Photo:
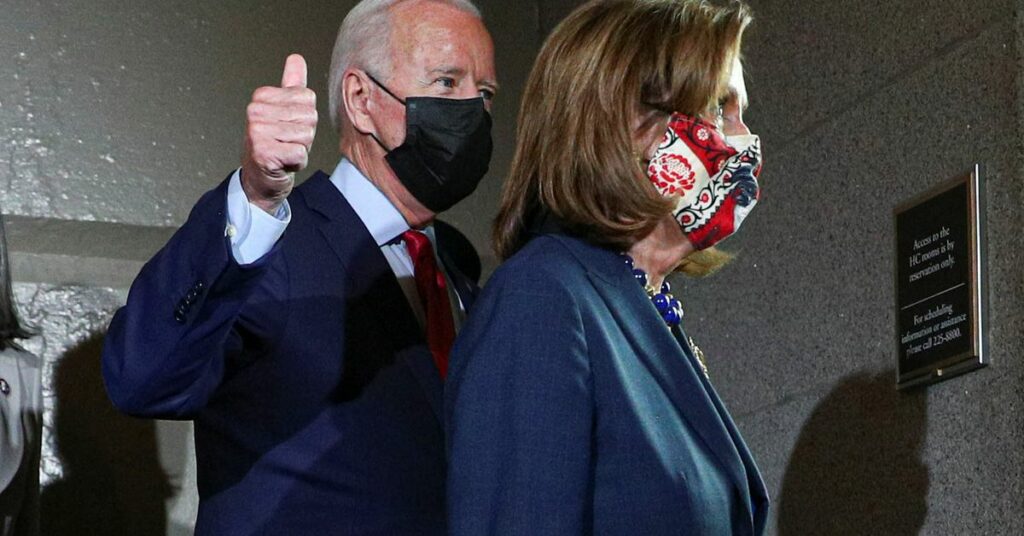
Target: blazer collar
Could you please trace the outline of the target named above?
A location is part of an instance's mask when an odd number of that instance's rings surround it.
[[[461,271],[449,254],[444,250],[443,245],[438,243],[438,254],[456,293],[462,302],[463,308],[467,315],[471,310],[479,291],[477,283]]]
[[[740,492],[740,497],[749,497],[751,491],[743,456],[737,448],[743,446],[730,433],[719,409],[720,401],[703,374],[685,339],[680,340],[665,326],[661,317],[642,288],[638,284],[619,253],[589,244],[577,238],[562,235],[558,237],[586,269],[597,290],[608,304],[611,312],[642,360],[676,408],[698,433]],[[742,501],[753,524],[752,504]]]
[[[376,241],[347,200],[324,173],[318,171],[303,186],[303,196],[308,206],[327,219],[318,225],[318,230],[345,268],[348,279],[348,294],[345,299],[353,300],[390,325],[387,340],[383,341],[400,359],[404,359],[417,378],[439,422],[443,422],[442,406],[443,383],[431,359],[418,323],[403,292]]]
[[[409,224],[390,200],[347,158],[342,158],[329,180],[348,202],[357,216],[373,237],[378,246],[386,244],[410,229]]]
[[[345,222],[348,226],[357,221],[361,224],[352,228],[363,228],[378,246],[382,246],[410,228],[408,224],[386,197],[347,159],[342,159],[334,173],[329,176],[320,170],[309,178],[305,187],[309,193],[306,197],[307,203],[312,209],[331,220]],[[435,237],[437,253],[465,308],[468,313],[479,289],[476,281],[463,274],[446,250],[444,241]],[[336,251],[343,260],[349,257],[349,247],[355,241],[345,240],[343,244],[329,239]]]
[[[747,488],[750,494],[744,494],[743,497],[749,497],[750,502],[747,506],[754,515],[753,521],[755,526],[763,526],[768,498],[767,490],[760,472],[750,452],[731,418],[722,420],[745,469],[743,474],[746,478]],[[697,375],[700,382],[705,385],[708,396],[721,415],[729,415],[728,411],[710,382],[708,377],[702,373]],[[673,330],[673,335],[677,340],[685,355],[692,363],[696,364],[697,360],[690,345],[688,337],[681,329]],[[759,515],[760,520],[756,519]]]

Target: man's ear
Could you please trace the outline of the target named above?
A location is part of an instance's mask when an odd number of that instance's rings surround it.
[[[377,135],[377,128],[369,110],[373,105],[370,101],[372,83],[364,73],[355,69],[349,69],[344,72],[341,87],[341,96],[344,107],[344,111],[350,123],[358,133]]]

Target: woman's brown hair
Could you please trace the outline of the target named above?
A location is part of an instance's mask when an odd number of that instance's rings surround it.
[[[517,146],[492,232],[497,256],[504,261],[527,243],[535,217],[545,213],[555,217],[567,230],[597,244],[625,249],[650,232],[670,211],[673,201],[660,195],[651,184],[638,160],[634,131],[638,122],[655,110],[666,120],[672,111],[699,116],[724,96],[734,59],[738,56],[742,33],[751,20],[749,9],[741,2],[719,7],[704,0],[594,0],[578,8],[556,27],[543,46],[526,85],[519,114]]]

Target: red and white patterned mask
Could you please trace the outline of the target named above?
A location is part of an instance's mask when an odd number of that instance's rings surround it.
[[[652,182],[662,195],[679,198],[672,214],[696,249],[706,249],[736,232],[759,198],[760,190],[757,179],[761,169],[761,151],[759,137],[752,135],[723,137],[716,128],[702,120],[676,113],[671,117],[666,134],[649,164],[647,172]]]

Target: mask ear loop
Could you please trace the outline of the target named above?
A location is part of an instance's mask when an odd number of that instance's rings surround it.
[[[404,106],[406,106],[406,101],[400,98],[396,95],[384,85],[380,82],[372,75],[368,72],[364,70],[364,72],[368,78],[390,96],[399,102]]]
[[[385,152],[387,154],[391,152],[381,141],[376,135],[372,133],[368,133],[368,134]]]
[[[406,102],[396,95],[367,71],[363,70],[364,74],[375,84],[387,94],[396,100],[404,106],[407,106]],[[392,150],[387,148],[378,137],[375,133],[367,133],[386,153],[390,153]]]

